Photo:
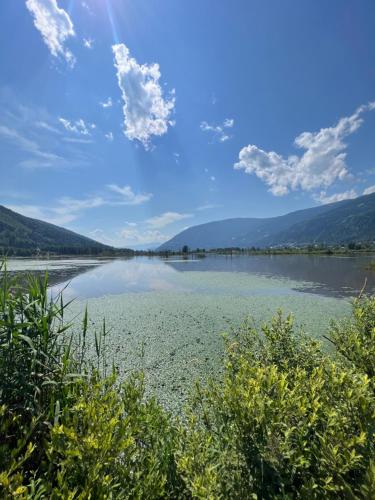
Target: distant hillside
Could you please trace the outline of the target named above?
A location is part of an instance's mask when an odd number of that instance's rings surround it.
[[[361,242],[375,241],[375,193],[367,196],[362,196],[353,200],[348,200],[294,212],[278,217],[260,219],[254,218],[242,218],[222,220],[199,225],[188,228],[160,246],[158,250],[167,250],[178,251],[185,245],[192,249],[201,248],[209,249],[218,248],[239,247],[243,248],[256,247],[261,248],[279,246],[303,246],[311,244],[336,244],[352,242]]]
[[[14,254],[23,255],[35,254],[38,249],[43,252],[49,251],[59,254],[99,254],[113,251],[112,247],[107,246],[89,238],[80,235],[68,230],[46,222],[26,217],[15,212],[0,205],[0,253],[10,255]]]

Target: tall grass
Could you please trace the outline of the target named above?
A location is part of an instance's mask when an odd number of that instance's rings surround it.
[[[197,387],[181,421],[167,414],[154,399],[145,399],[143,374],[133,374],[124,383],[117,380],[115,372],[106,373],[105,345],[108,333],[104,324],[100,334],[92,334],[88,327],[88,314],[85,310],[81,332],[74,334],[65,320],[66,305],[61,295],[51,298],[48,293],[48,276],[42,281],[31,277],[26,287],[20,286],[2,269],[0,298],[0,498],[67,498],[71,499],[132,498],[140,499],[173,498],[244,499],[253,498],[375,498],[375,411],[374,388],[375,336],[375,298],[363,297],[353,302],[353,316],[332,325],[328,337],[337,349],[329,356],[317,340],[296,331],[291,316],[284,318],[280,311],[271,323],[257,331],[247,324],[228,339],[225,371],[222,379]],[[95,359],[88,360],[88,349],[95,351]]]

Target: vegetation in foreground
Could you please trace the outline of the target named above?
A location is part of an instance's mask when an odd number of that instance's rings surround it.
[[[21,289],[4,273],[1,278],[0,303],[0,497],[5,498],[62,498],[66,499],[111,498],[239,498],[375,498],[375,399],[375,298],[362,297],[353,302],[353,316],[333,325],[328,335],[334,349],[329,355],[318,342],[296,330],[292,317],[279,314],[259,332],[246,323],[239,332],[228,339],[225,371],[222,380],[208,383],[206,387],[197,386],[194,396],[181,419],[168,415],[155,400],[145,400],[142,374],[134,375],[121,384],[114,371],[107,377],[104,348],[106,331],[88,332],[87,313],[84,318],[81,335],[73,338],[64,319],[65,306],[61,298],[48,299],[47,284],[31,278],[27,289]],[[89,343],[95,345],[96,361],[89,361],[86,351]]]

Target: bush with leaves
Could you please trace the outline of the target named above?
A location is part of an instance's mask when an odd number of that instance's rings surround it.
[[[330,340],[334,345],[338,352],[348,363],[354,369],[366,374],[374,381],[375,379],[375,297],[363,297],[353,302],[353,314],[351,319],[335,323],[332,328],[331,333]]]
[[[112,496],[119,498],[154,498],[177,497],[180,487],[177,476],[173,453],[176,432],[167,416],[154,400],[144,401],[144,391],[143,376],[134,376],[119,387],[114,377],[108,379],[104,382],[95,378],[86,385],[80,397],[72,407],[63,412],[59,421],[53,426],[47,452],[50,470],[45,477],[45,489],[55,498],[83,497],[102,498]]]
[[[258,332],[249,322],[227,340],[227,357],[223,377],[202,387],[197,384],[194,396],[180,419],[169,416],[155,400],[145,398],[143,375],[132,375],[124,382],[118,381],[115,373],[106,377],[105,341],[106,331],[88,338],[88,316],[86,311],[81,332],[73,336],[64,320],[65,305],[60,297],[48,299],[48,282],[31,279],[26,289],[9,280],[7,273],[2,274],[0,296],[0,498],[136,498],[143,499],[172,498],[233,499],[262,498],[375,498],[375,452],[374,441],[375,419],[374,381],[375,299],[363,297],[353,302],[353,317],[333,324],[328,338],[337,348],[329,354],[318,342],[295,328],[292,316],[284,317],[281,312]],[[87,362],[86,347],[90,342],[97,354],[97,362]]]
[[[354,304],[354,315],[356,326],[357,363],[349,367],[339,354],[336,359],[323,353],[318,343],[294,331],[292,317],[283,319],[280,312],[270,325],[264,325],[261,336],[247,324],[236,340],[228,343],[228,358],[223,382],[198,391],[188,427],[183,433],[183,443],[178,461],[179,470],[195,498],[338,498],[369,498],[375,494],[374,454],[375,402],[371,377],[362,367],[372,346],[368,345],[369,332],[373,332],[373,300],[365,299]],[[336,339],[339,326],[335,325],[332,332]],[[362,312],[358,323],[359,307]],[[348,337],[346,348],[350,350]]]

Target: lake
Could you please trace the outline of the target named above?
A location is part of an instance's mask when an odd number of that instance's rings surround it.
[[[109,358],[122,374],[142,368],[145,372],[147,392],[156,396],[165,406],[173,411],[177,410],[186,399],[195,380],[217,375],[222,365],[223,345],[222,335],[240,326],[246,317],[258,325],[270,319],[279,307],[286,313],[293,313],[297,324],[303,326],[308,333],[319,337],[327,331],[330,320],[350,313],[350,298],[357,295],[367,277],[367,292],[375,291],[375,273],[365,269],[372,257],[348,257],[295,255],[259,256],[226,256],[215,255],[197,259],[143,257],[109,260],[102,259],[8,260],[8,268],[11,272],[22,273],[26,271],[41,272],[48,268],[52,295],[64,289],[65,300],[75,299],[68,310],[77,330],[87,303],[91,329],[100,329],[104,316],[110,333],[108,338]]]

